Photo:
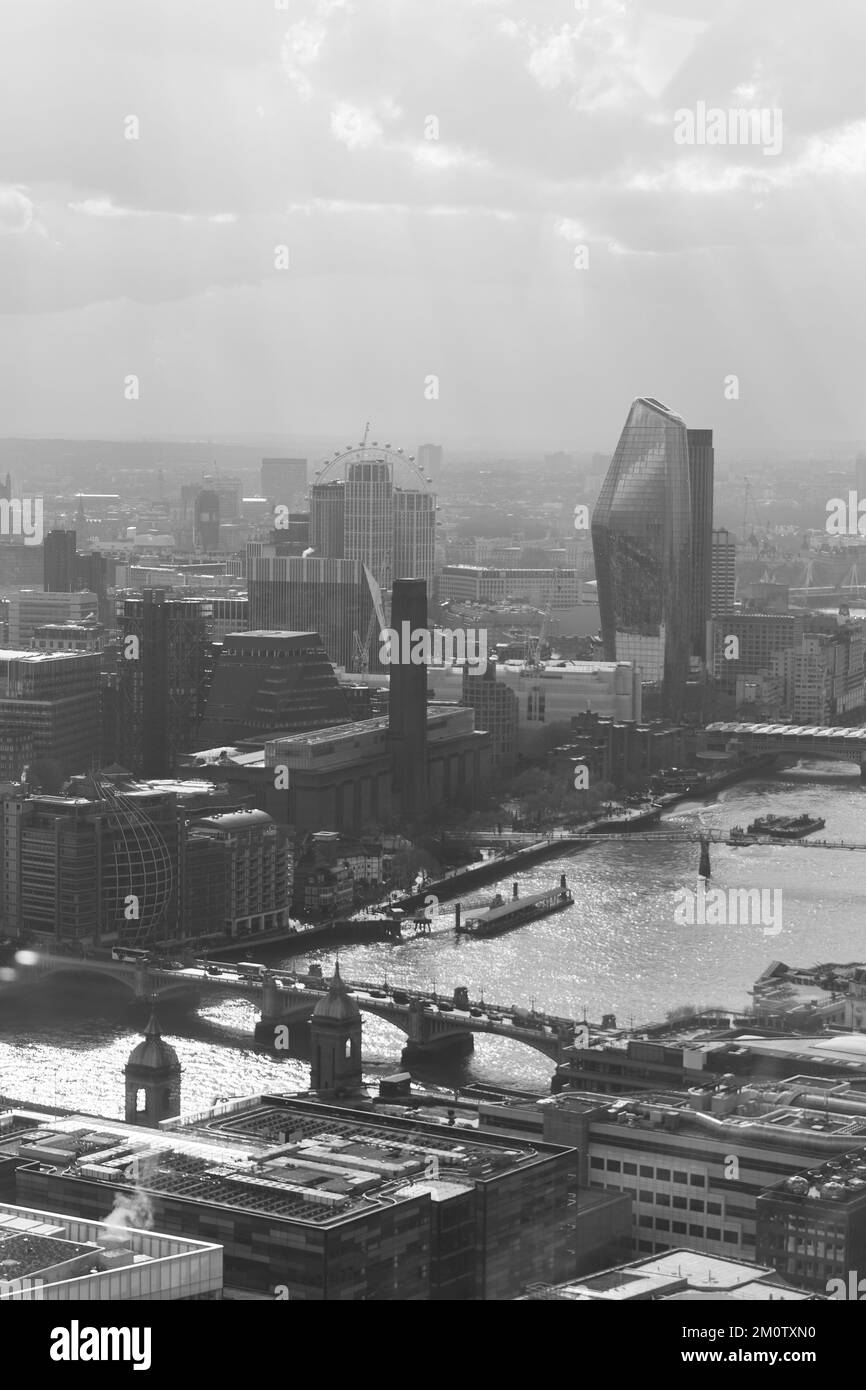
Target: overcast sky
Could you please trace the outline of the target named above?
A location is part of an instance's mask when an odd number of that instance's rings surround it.
[[[778,438],[866,440],[864,184],[866,180],[865,5],[859,0],[669,1],[553,0],[286,0],[37,0],[0,0],[0,433],[100,435],[342,433],[353,442],[369,416],[382,440],[613,449],[633,395],[653,394],[733,446]],[[763,107],[782,111],[782,152],[767,155],[760,145],[677,145],[674,112],[707,107]],[[124,378],[139,377],[140,399],[124,399]],[[725,376],[739,377],[739,399],[725,399]],[[439,399],[425,399],[425,378],[438,377]],[[285,245],[289,269],[274,265]]]

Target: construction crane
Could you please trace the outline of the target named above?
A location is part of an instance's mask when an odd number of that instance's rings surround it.
[[[353,630],[353,646],[354,650],[353,673],[367,675],[369,668],[370,648],[377,620],[375,609],[371,614],[365,638],[362,644],[358,631]]]
[[[369,669],[370,647],[377,624],[380,631],[384,631],[387,627],[382,598],[381,588],[367,565],[363,564],[363,572],[373,606],[363,644],[357,630],[353,630],[353,670],[357,673],[366,673]]]
[[[542,665],[541,651],[546,639],[551,620],[554,600],[554,593],[559,591],[560,585],[558,581],[555,589],[551,594],[544,614],[539,632],[535,638],[528,632],[525,645],[524,666],[525,670],[539,669]]]

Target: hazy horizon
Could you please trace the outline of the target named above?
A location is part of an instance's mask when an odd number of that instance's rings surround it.
[[[236,0],[80,0],[9,0],[0,17],[6,76],[0,95],[0,364],[4,437],[233,440],[341,439],[335,422],[355,421],[342,443],[356,443],[369,417],[383,437],[413,449],[423,440],[469,450],[612,452],[634,396],[651,394],[715,436],[717,455],[787,442],[866,440],[866,408],[858,368],[866,270],[860,252],[866,156],[866,106],[859,65],[866,11],[846,2],[824,11],[800,1],[684,0],[549,0],[443,0],[433,9],[415,0],[295,0],[251,7]],[[777,113],[776,143],[710,143],[677,143],[683,115],[707,108]]]

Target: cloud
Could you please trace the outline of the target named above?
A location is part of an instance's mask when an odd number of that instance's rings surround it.
[[[34,217],[34,209],[32,201],[20,188],[0,186],[0,235],[24,233],[32,225]]]
[[[351,150],[368,148],[379,141],[382,135],[382,126],[371,111],[358,108],[347,102],[341,102],[331,114],[330,123],[331,131],[335,138]]]

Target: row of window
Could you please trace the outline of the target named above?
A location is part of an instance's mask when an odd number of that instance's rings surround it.
[[[662,1207],[671,1207],[676,1210],[695,1212],[718,1216],[722,1215],[722,1203],[694,1198],[689,1199],[649,1190],[607,1183],[603,1187],[609,1191],[618,1191],[631,1195],[642,1203],[653,1204]],[[729,1211],[729,1215],[735,1214]]]
[[[659,1232],[686,1235],[693,1238],[736,1245],[740,1243],[740,1236],[737,1230],[676,1221],[670,1221],[666,1218],[654,1218],[650,1216],[640,1216],[638,1223],[639,1227],[645,1229],[654,1229]],[[743,1235],[743,1244],[752,1243],[747,1235]]]
[[[617,1159],[605,1159],[593,1156],[590,1160],[590,1166],[594,1169],[606,1169],[607,1171],[657,1180],[702,1188],[706,1186],[706,1178],[701,1174],[689,1174],[684,1170],[664,1168],[655,1168],[651,1165],[622,1162]]]

